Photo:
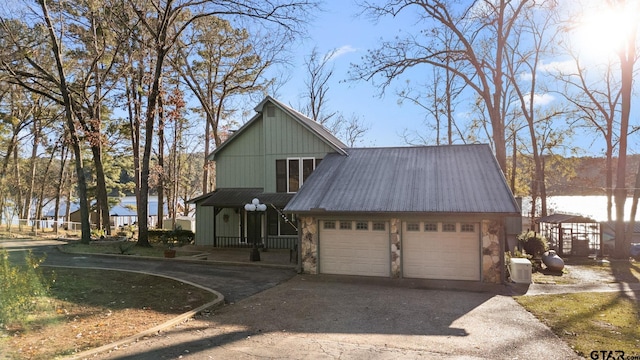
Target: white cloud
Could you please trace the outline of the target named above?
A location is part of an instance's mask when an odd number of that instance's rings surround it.
[[[358,50],[350,45],[344,45],[342,46],[337,48],[329,52],[326,56],[329,56],[328,60],[334,60],[343,55],[357,51]]]
[[[576,64],[574,60],[566,60],[564,61],[555,61],[548,63],[541,62],[539,65],[539,69],[546,72],[553,73],[557,73],[568,74],[576,72]]]
[[[555,98],[550,94],[546,93],[544,94],[534,94],[534,105],[537,106],[543,106],[547,105],[555,100]]]

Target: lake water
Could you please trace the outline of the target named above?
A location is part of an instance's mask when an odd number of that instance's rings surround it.
[[[562,213],[577,214],[589,217],[598,221],[607,221],[607,196],[553,196],[548,198],[547,205],[549,214],[556,213]],[[523,198],[523,216],[529,216],[531,207],[531,202],[530,198]],[[628,220],[632,202],[632,198],[628,198],[625,203],[625,220]],[[614,221],[615,219],[615,200],[612,211]],[[636,215],[636,220],[640,220],[640,216]],[[539,207],[539,199],[538,204]]]

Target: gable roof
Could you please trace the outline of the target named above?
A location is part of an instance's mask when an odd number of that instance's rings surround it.
[[[285,208],[285,212],[325,212],[436,213],[500,213],[519,214],[520,210],[510,190],[489,145],[452,145],[440,146],[381,148],[348,148],[349,156],[334,154],[327,155],[298,192]]]
[[[311,119],[299,112],[289,107],[283,103],[269,96],[268,96],[253,109],[258,113],[236,131],[225,141],[217,148],[207,156],[207,160],[214,160],[216,154],[226,147],[230,143],[239,136],[252,124],[262,117],[263,108],[267,103],[271,103],[287,114],[305,128],[313,133],[337,152],[342,154],[346,154],[345,149],[347,146],[322,125]]]

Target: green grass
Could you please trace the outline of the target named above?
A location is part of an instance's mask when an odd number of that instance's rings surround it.
[[[640,355],[640,307],[638,301],[622,293],[578,293],[576,294],[525,296],[516,297],[516,301],[544,323],[551,328],[553,332],[572,347],[579,355],[589,357],[592,351],[613,350],[623,350],[627,356],[634,355]]]
[[[91,253],[129,255],[155,257],[163,257],[166,247],[161,244],[152,244],[152,247],[141,247],[137,246],[135,241],[96,241],[89,244],[71,243],[62,246],[62,250],[69,253]]]

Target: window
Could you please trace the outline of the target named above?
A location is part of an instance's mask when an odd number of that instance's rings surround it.
[[[475,226],[474,224],[464,223],[466,224],[461,224],[461,232],[475,232]]]
[[[272,208],[268,208],[267,213],[266,212],[267,217],[268,235],[276,236],[285,235],[297,235],[297,232],[293,225],[291,225],[295,223],[292,215],[285,215],[279,212]]]
[[[336,224],[335,221],[324,221],[323,226],[324,229],[334,229],[336,228]]]
[[[288,192],[297,192],[302,184],[301,185],[300,178],[300,159],[288,159]]]
[[[268,104],[264,107],[266,107],[266,111],[267,117],[275,117],[275,106],[271,104]]]
[[[292,193],[297,192],[321,161],[321,159],[309,158],[289,158],[285,160],[282,159],[276,160],[276,192],[285,192]]]
[[[445,232],[456,232],[456,224],[454,223],[443,223],[442,227],[442,231]]]
[[[276,192],[287,192],[287,167],[286,160],[276,160]]]
[[[385,231],[386,229],[385,222],[373,222],[372,225],[372,229],[375,231]]]
[[[426,222],[424,225],[424,231],[427,232],[436,232],[439,230],[437,225],[439,224],[435,223]]]
[[[340,221],[340,230],[351,230],[352,228],[352,222],[350,221]]]
[[[410,222],[406,224],[406,227],[407,231],[419,231],[420,228],[419,223],[415,222]]]
[[[368,221],[357,221],[356,224],[356,230],[368,230]]]

